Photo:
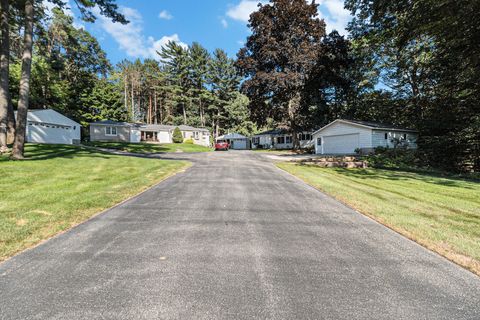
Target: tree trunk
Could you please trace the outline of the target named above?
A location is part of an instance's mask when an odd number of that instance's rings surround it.
[[[201,126],[204,127],[205,127],[205,123],[204,112],[202,103],[202,99],[200,97],[199,102],[200,110],[200,114]]]
[[[0,154],[8,151],[7,144],[7,136],[9,105],[10,101],[9,96],[9,0],[1,0],[0,4],[1,15],[0,20],[1,37],[0,58]]]
[[[185,104],[186,103],[182,103],[183,112],[184,124],[185,126],[187,123],[187,118]]]
[[[134,112],[134,85],[132,80],[131,87],[131,115],[130,115],[132,123],[133,122],[135,122],[134,115],[135,117]]]
[[[24,155],[25,133],[26,135],[27,116],[29,103],[31,68],[32,57],[33,37],[33,25],[34,11],[33,0],[26,0],[25,5],[25,19],[24,42],[24,46],[22,58],[22,68],[21,72],[19,96],[17,115],[17,123],[14,144],[12,154],[12,159],[23,159]]]
[[[157,103],[157,94],[155,89],[154,92],[154,123],[156,124],[158,123],[157,114],[158,116]]]
[[[124,80],[124,103],[125,109],[127,112],[128,115],[128,87],[127,78],[125,75]]]
[[[149,112],[148,110],[149,118],[149,123],[152,124],[153,122],[153,118],[152,114],[153,110],[152,105],[152,95],[150,91],[149,94]]]
[[[217,138],[219,136],[219,132],[220,128],[219,127],[220,111],[218,109],[217,114],[217,116],[215,130],[215,137]]]

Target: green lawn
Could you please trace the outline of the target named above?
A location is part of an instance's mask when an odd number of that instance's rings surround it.
[[[199,145],[182,143],[178,144],[173,143],[167,144],[140,143],[113,142],[89,142],[84,144],[86,145],[124,151],[135,153],[150,153],[173,152],[207,152],[212,150],[211,148]]]
[[[5,156],[0,156],[0,189],[2,193],[0,200],[0,262],[16,253],[75,225],[97,213],[118,203],[144,190],[171,175],[189,166],[188,162],[117,156],[73,146],[31,145],[26,146],[27,160],[11,161]]]
[[[470,181],[425,174],[389,170],[369,169],[320,168],[315,166],[290,163],[277,163],[278,167],[299,177],[308,183],[404,235],[437,252],[480,275],[480,182]]]

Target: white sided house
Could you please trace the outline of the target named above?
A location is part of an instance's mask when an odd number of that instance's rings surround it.
[[[253,135],[251,139],[252,143],[252,149],[293,149],[293,138],[291,133],[283,129],[278,128],[276,129],[270,130]],[[298,137],[300,148],[305,148],[311,146],[312,137],[311,132],[304,131],[306,132],[298,133]]]
[[[33,109],[34,110],[28,110],[27,117],[26,138],[26,142],[48,144],[79,144],[81,140],[81,125],[67,117],[56,111],[51,109],[41,109],[37,110]]]
[[[344,155],[355,154],[357,150],[364,154],[372,151],[377,147],[386,147],[393,148],[400,145],[407,148],[414,149],[417,147],[416,143],[419,133],[415,130],[397,127],[390,125],[372,122],[360,121],[337,119],[313,133],[313,137],[315,142],[315,153],[329,155]]]

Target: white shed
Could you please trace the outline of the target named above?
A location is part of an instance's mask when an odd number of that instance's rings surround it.
[[[250,148],[249,144],[249,140],[247,137],[237,133],[230,133],[225,135],[217,137],[216,140],[224,140],[228,142],[230,146],[230,149],[241,150],[245,150]]]
[[[372,122],[360,121],[337,119],[313,133],[313,137],[315,142],[315,153],[320,154],[355,154],[357,149],[363,152],[368,152],[377,147],[393,147],[400,142],[408,148],[416,148],[416,142],[418,135],[417,130],[402,128],[390,125]]]
[[[51,109],[42,109],[38,110],[29,110],[27,114],[26,142],[53,144],[69,144],[80,143],[81,137],[81,125],[67,117],[56,111]]]

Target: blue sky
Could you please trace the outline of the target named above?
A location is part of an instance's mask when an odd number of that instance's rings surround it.
[[[114,24],[101,16],[95,23],[84,23],[77,19],[78,12],[73,5],[72,10],[67,12],[76,17],[76,24],[84,27],[96,37],[112,62],[116,63],[123,59],[148,58],[158,58],[155,52],[170,40],[188,45],[195,41],[200,43],[210,51],[221,47],[233,58],[249,34],[247,22],[250,13],[254,11],[259,1],[254,0],[118,0],[120,9],[132,23],[126,25]],[[334,29],[338,30],[341,34],[346,34],[345,27],[350,18],[349,13],[343,7],[343,0],[316,0],[319,5],[319,15],[327,22],[327,31]],[[69,4],[75,2],[70,0]]]

